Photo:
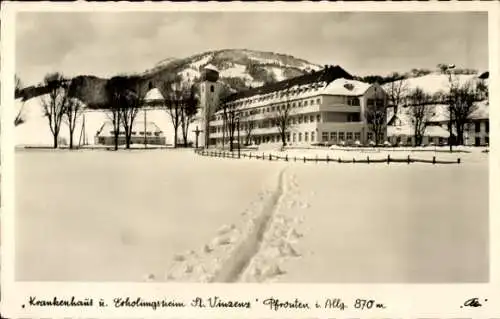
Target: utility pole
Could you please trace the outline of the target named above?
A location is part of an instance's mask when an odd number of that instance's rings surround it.
[[[146,123],[147,119],[147,114],[146,116],[147,111],[145,107],[144,109],[144,148],[147,148],[147,121]]]
[[[452,103],[453,86],[451,72],[450,70],[455,68],[455,64],[451,64],[446,67],[447,74],[448,72],[448,77],[450,86],[450,90],[448,100],[449,121],[448,125],[449,133],[449,138],[448,142],[450,150],[450,152],[452,152],[453,140],[453,108]]]

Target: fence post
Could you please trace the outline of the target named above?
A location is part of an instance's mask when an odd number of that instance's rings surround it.
[[[339,156],[338,161],[338,163],[341,163],[341,158]]]
[[[461,159],[459,158],[457,158],[457,164],[460,164],[461,163]]]
[[[326,159],[327,164],[329,161],[329,156],[327,154]]]
[[[305,155],[303,159],[304,163],[306,162],[306,158]]]
[[[265,160],[265,155],[266,154],[262,153],[262,159]]]
[[[273,155],[269,154],[269,161],[272,161],[272,156]]]
[[[436,164],[436,158],[437,157],[433,156],[433,162],[431,163]]]
[[[286,154],[285,157],[285,161],[288,161],[288,154]]]
[[[296,158],[297,159],[295,155],[294,157],[294,161],[296,162]]]
[[[318,155],[316,154],[315,161],[317,164],[318,160]]]
[[[388,154],[387,159],[387,164],[391,163],[390,162],[390,154]]]
[[[250,160],[252,157],[252,153],[250,151],[249,156]]]
[[[410,155],[408,155],[407,159],[407,163],[410,164]]]
[[[353,163],[355,163],[356,162],[354,157],[353,159]]]
[[[367,163],[370,164],[370,160],[368,155],[367,158]]]

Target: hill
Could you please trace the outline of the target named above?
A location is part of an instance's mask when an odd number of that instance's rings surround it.
[[[143,86],[153,86],[157,83],[163,81],[169,82],[179,77],[185,81],[190,80],[196,83],[200,77],[203,67],[209,64],[216,66],[220,72],[220,79],[230,91],[241,91],[253,87],[261,86],[268,83],[273,83],[305,74],[314,70],[320,70],[322,66],[288,55],[271,52],[266,52],[242,49],[229,49],[225,50],[210,51],[183,58],[167,58],[159,62],[151,68],[138,75],[142,81]],[[91,108],[102,108],[106,104],[105,87],[108,80],[89,75],[82,75],[73,78],[73,95],[81,100]],[[43,87],[30,87],[16,93],[16,98],[27,100],[46,93]]]

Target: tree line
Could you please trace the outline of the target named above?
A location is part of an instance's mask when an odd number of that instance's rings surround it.
[[[125,135],[125,149],[131,148],[134,124],[140,111],[149,106],[159,107],[166,111],[172,123],[174,130],[174,147],[178,147],[179,143],[178,133],[180,128],[183,145],[188,146],[188,135],[190,124],[194,121],[198,106],[198,98],[196,92],[196,85],[192,81],[183,82],[181,78],[177,77],[173,80],[156,81],[156,83],[146,82],[139,76],[133,75],[129,76],[119,75],[107,80],[105,87],[106,102],[102,106],[113,127],[112,133],[115,151],[119,148],[120,135]],[[60,142],[60,134],[63,122],[67,125],[69,132],[69,148],[74,149],[74,133],[78,122],[85,110],[85,105],[77,98],[79,87],[72,79],[67,78],[60,73],[57,72],[45,75],[43,82],[46,93],[40,97],[42,109],[53,138],[53,147],[58,149]],[[149,102],[145,100],[147,92],[156,86],[162,95],[162,100]],[[24,121],[23,115],[24,101],[14,120],[15,125],[21,125]],[[23,88],[21,80],[16,75],[16,97]]]

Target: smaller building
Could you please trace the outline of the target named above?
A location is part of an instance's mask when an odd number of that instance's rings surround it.
[[[468,146],[482,146],[489,145],[489,106],[487,101],[477,102],[475,111],[471,114],[469,122],[465,124],[464,137],[464,144]],[[388,113],[387,136],[389,142],[393,145],[398,145],[413,146],[415,142],[414,139],[414,129],[405,108],[400,108],[395,115],[391,109]],[[423,138],[423,145],[447,145],[450,135],[448,127],[449,123],[447,105],[435,105],[432,116],[429,120]],[[455,129],[452,134],[456,134]]]
[[[135,122],[132,129],[131,144],[166,145],[166,139],[162,130],[153,122]],[[104,122],[101,127],[97,132],[95,136],[95,144],[102,145],[114,145],[115,142],[114,137],[114,129],[111,121]],[[119,146],[126,144],[125,134],[125,130],[121,124],[118,141]]]

